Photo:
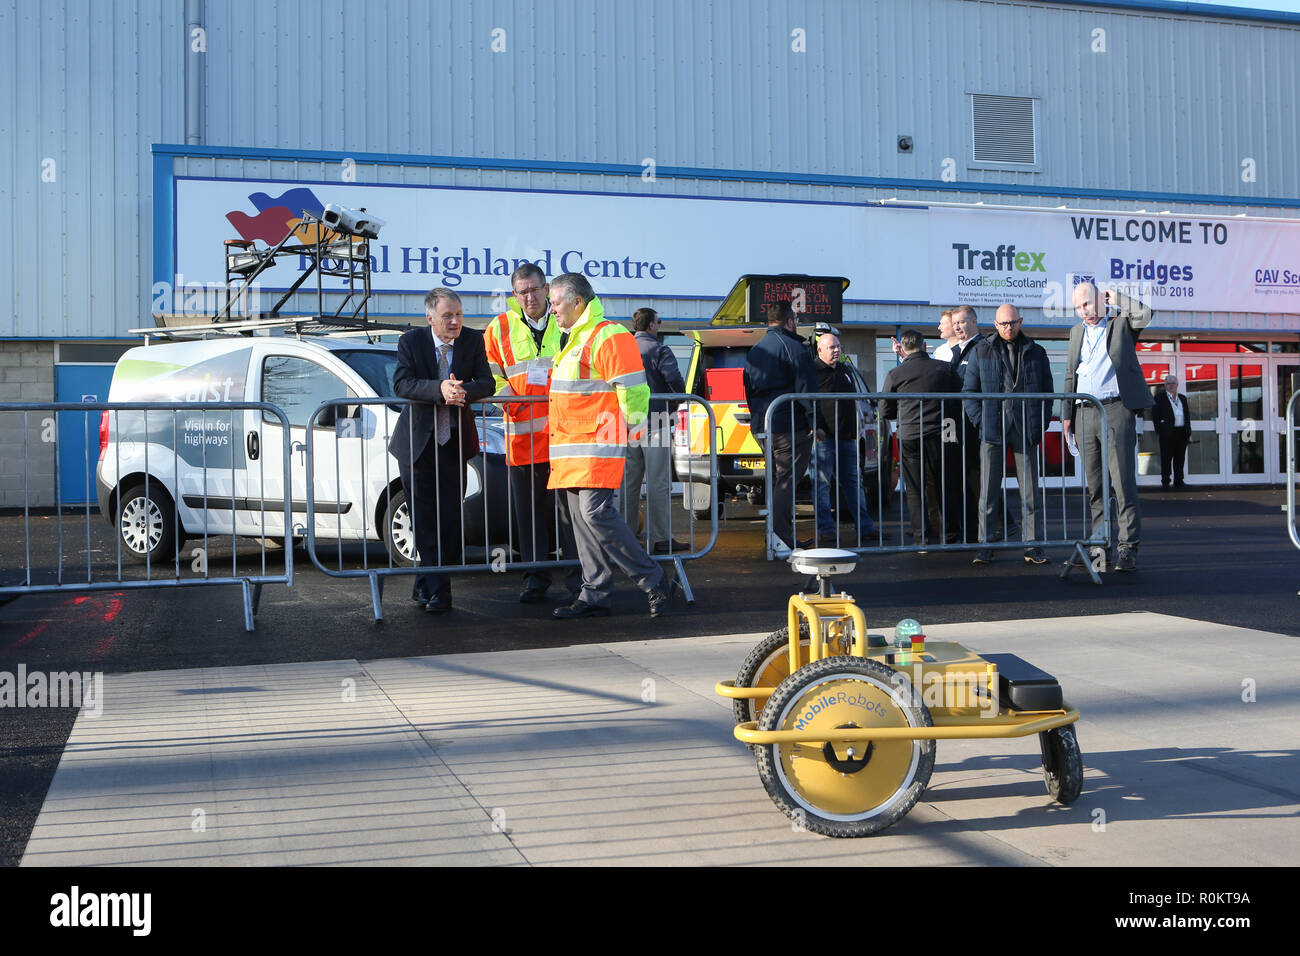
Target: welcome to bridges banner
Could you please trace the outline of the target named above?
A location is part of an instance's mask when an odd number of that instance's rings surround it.
[[[387,223],[370,249],[374,291],[420,293],[440,284],[468,293],[492,293],[508,288],[510,272],[525,259],[539,263],[550,277],[569,270],[587,274],[599,294],[614,296],[721,297],[740,274],[784,272],[848,276],[847,301],[992,305],[1006,302],[1070,313],[1071,284],[1086,278],[1128,287],[1161,311],[1300,313],[1300,223],[1167,215],[994,210],[941,207],[887,207],[827,203],[335,183],[175,178],[172,262],[161,264],[178,285],[224,281],[223,240],[240,237],[271,246],[297,225],[303,209],[318,215],[328,202],[366,210]],[[308,264],[305,258],[282,261],[259,279],[263,290],[286,289]]]

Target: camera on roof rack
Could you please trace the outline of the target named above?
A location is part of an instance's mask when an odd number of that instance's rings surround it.
[[[364,207],[356,210],[339,204],[330,203],[325,206],[321,220],[329,228],[337,232],[356,235],[371,239],[377,239],[379,231],[385,224],[384,220],[369,215]]]

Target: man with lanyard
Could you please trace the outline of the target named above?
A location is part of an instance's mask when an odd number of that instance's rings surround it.
[[[1093,535],[1103,523],[1109,503],[1102,498],[1102,468],[1109,468],[1111,486],[1118,503],[1118,554],[1112,570],[1137,571],[1137,550],[1140,538],[1140,519],[1136,471],[1136,417],[1154,404],[1136,353],[1136,340],[1152,318],[1151,308],[1116,291],[1107,290],[1102,297],[1090,281],[1075,286],[1072,302],[1081,321],[1070,330],[1064,391],[1093,395],[1101,401],[1101,409],[1090,403],[1071,403],[1061,411],[1066,442],[1074,432],[1087,481]],[[1109,461],[1102,459],[1103,433],[1110,431]],[[1103,552],[1093,551],[1094,565],[1106,559],[1110,541]],[[1113,321],[1108,314],[1113,303],[1119,310]]]
[[[509,486],[518,550],[524,563],[551,561],[558,524],[562,553],[569,558],[575,555],[567,512],[548,488],[550,472],[547,432],[548,402],[539,400],[503,404]],[[543,270],[534,263],[523,263],[510,277],[514,296],[507,301],[507,311],[496,317],[484,331],[484,344],[498,395],[547,396],[553,359],[559,347],[560,331],[550,314],[548,285]],[[525,570],[520,603],[541,603],[552,581],[549,569]],[[573,597],[577,596],[581,578],[578,567],[566,571],[566,583]]]
[[[614,565],[648,595],[650,615],[655,618],[667,610],[669,599],[664,572],[645,551],[614,505],[622,485],[628,441],[641,440],[645,433],[650,391],[639,351],[632,334],[616,322],[604,320],[603,307],[584,275],[568,272],[552,282],[550,305],[561,334],[552,377],[548,428],[551,469],[549,487],[565,492],[582,572],[582,590],[572,604],[554,609],[555,618],[568,619],[608,616]]]

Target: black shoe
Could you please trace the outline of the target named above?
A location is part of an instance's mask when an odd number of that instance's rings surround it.
[[[994,555],[992,549],[981,549],[973,559],[972,563],[977,565],[982,564],[990,564],[994,562]]]
[[[808,549],[814,546],[814,538],[809,538],[801,541],[796,541],[795,550]]]
[[[678,541],[674,539],[672,540],[655,542],[652,547],[652,554],[658,555],[669,554],[677,552],[687,552],[691,549],[688,543]]]
[[[662,588],[654,588],[648,592],[649,612],[652,618],[660,616],[667,612],[670,599],[669,592]]]
[[[1041,548],[1027,549],[1024,553],[1024,558],[1025,562],[1037,565],[1048,564],[1048,559]]]
[[[537,587],[524,588],[519,597],[519,603],[526,604],[542,603],[545,599],[545,590]]]
[[[579,599],[569,605],[555,608],[552,616],[558,619],[575,619],[591,617],[605,617],[610,615],[610,608],[589,604]]]
[[[425,609],[426,613],[440,613],[447,612],[452,610],[452,601],[450,596],[432,597],[425,605]]]
[[[1136,554],[1134,550],[1128,548],[1124,548],[1119,551],[1118,556],[1114,565],[1113,570],[1117,572],[1131,572],[1137,570],[1137,565]]]
[[[428,603],[431,598],[430,593],[426,590],[421,588],[416,590],[412,593],[411,600],[423,607]]]

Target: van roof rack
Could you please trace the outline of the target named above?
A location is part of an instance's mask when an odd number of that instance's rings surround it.
[[[156,315],[157,327],[130,329],[129,334],[143,336],[147,345],[154,341],[179,341],[217,337],[285,334],[299,337],[364,337],[372,344],[379,335],[403,333],[413,326],[344,318],[322,317],[318,315],[282,316],[234,321],[211,322],[209,315]]]

